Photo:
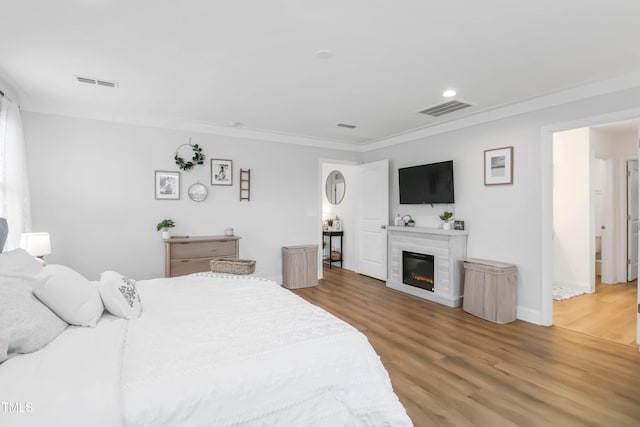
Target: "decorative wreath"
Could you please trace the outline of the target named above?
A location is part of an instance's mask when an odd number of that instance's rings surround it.
[[[185,170],[190,170],[196,165],[201,165],[204,163],[205,157],[202,151],[202,148],[197,144],[186,143],[179,146],[176,151],[174,158],[176,162],[180,169]],[[189,161],[185,161],[179,154],[179,149],[185,146],[190,146],[193,152],[193,158]]]

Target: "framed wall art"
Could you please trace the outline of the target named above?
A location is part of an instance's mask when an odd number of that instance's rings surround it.
[[[513,184],[513,147],[503,147],[484,151],[484,185],[494,185]]]
[[[162,200],[176,200],[180,199],[180,172],[160,171],[155,171],[155,199]]]
[[[216,159],[211,159],[211,185],[225,185],[232,186],[232,160]]]

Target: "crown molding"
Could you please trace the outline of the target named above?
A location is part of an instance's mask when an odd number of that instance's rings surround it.
[[[633,88],[640,87],[640,72],[635,72],[614,78],[585,84],[474,113],[394,135],[361,143],[357,143],[296,135],[243,127],[231,127],[180,120],[132,116],[90,114],[72,111],[62,112],[52,112],[26,108],[25,111],[37,113],[104,121],[126,124],[209,134],[239,138],[243,138],[311,147],[363,153],[414,141],[464,128],[544,109],[597,96]]]
[[[35,113],[101,121],[124,124],[200,133],[273,142],[336,150],[360,152],[359,146],[354,143],[350,143],[305,136],[302,136],[263,130],[239,127],[231,127],[178,120],[136,116],[99,114],[89,114],[85,112],[76,112],[72,111],[51,113],[47,111],[29,108],[25,108],[24,111]]]
[[[598,81],[543,95],[479,112],[445,122],[440,122],[433,125],[372,141],[361,147],[360,151],[367,152],[421,139],[432,136],[468,127],[540,110],[614,92],[640,87],[640,72],[636,72],[606,80]]]

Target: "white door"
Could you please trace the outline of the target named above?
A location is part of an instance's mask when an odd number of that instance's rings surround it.
[[[627,160],[627,218],[628,222],[627,227],[627,263],[628,267],[627,272],[627,281],[631,281],[637,279],[638,275],[638,244],[639,240],[638,231],[639,194],[638,181],[638,160]]]
[[[357,237],[356,272],[382,280],[387,280],[387,225],[389,221],[389,163],[387,159],[360,165],[358,174],[359,190],[357,217]]]

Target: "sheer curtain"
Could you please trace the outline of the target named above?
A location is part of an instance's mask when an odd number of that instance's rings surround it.
[[[29,187],[28,182],[26,149],[19,106],[5,97],[0,97],[0,216],[7,219],[9,226],[9,232],[5,249],[10,250],[19,247],[21,233],[29,230],[31,225]]]

